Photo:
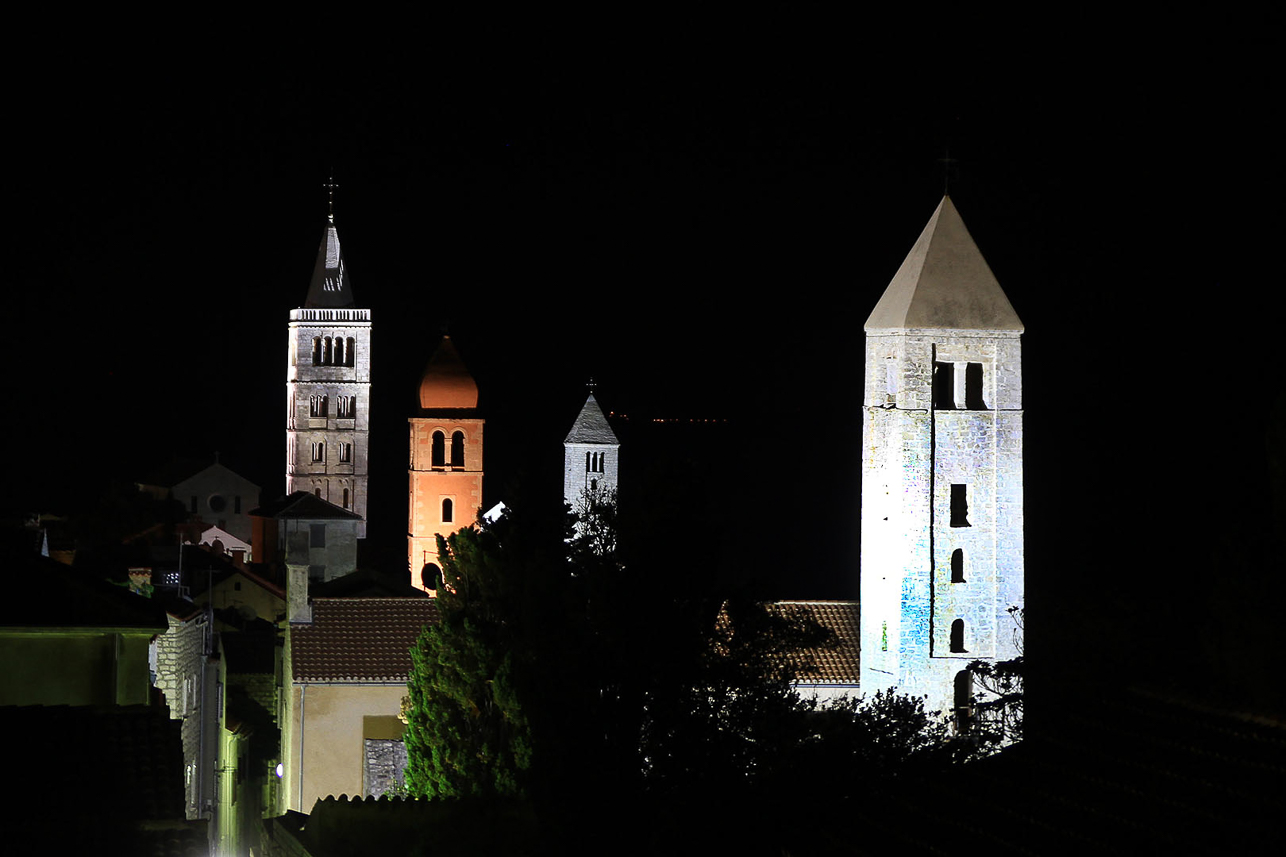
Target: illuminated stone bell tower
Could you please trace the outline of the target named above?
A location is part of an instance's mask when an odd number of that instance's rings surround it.
[[[619,455],[620,443],[591,391],[564,442],[565,454],[564,477],[564,500],[574,508],[583,493],[614,490],[618,483]]]
[[[867,696],[882,688],[897,687],[899,692],[927,696],[926,709],[946,712],[967,704],[972,685],[965,666],[975,659],[1003,660],[1019,654],[1009,606],[1024,604],[1021,336],[1023,326],[949,198],[945,196],[866,322],[861,539],[861,689]]]
[[[419,389],[419,411],[410,419],[408,561],[412,584],[433,593],[437,588],[441,572],[435,537],[448,535],[474,523],[482,504],[483,458],[483,420],[478,410],[478,388],[449,337],[444,337],[425,369]]]
[[[304,307],[290,310],[287,385],[287,439],[286,492],[307,491],[362,516],[357,537],[366,537],[369,431],[371,310],[358,308],[351,287],[332,213],[328,219]]]

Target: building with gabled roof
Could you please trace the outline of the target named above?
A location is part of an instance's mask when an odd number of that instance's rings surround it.
[[[766,605],[769,610],[782,614],[801,615],[815,622],[829,633],[831,640],[826,644],[804,648],[791,655],[791,662],[798,675],[793,687],[802,697],[813,697],[824,703],[844,696],[855,697],[859,695],[860,677],[859,624],[860,614],[858,601],[815,600],[811,601],[776,601]]]
[[[364,520],[354,511],[344,509],[309,492],[299,491],[251,511],[254,524],[253,553],[263,563],[271,566],[286,562],[291,550],[298,549],[288,560],[306,566],[309,580],[331,580],[355,571],[357,562],[357,541],[361,536]]]
[[[410,650],[424,627],[437,621],[436,604],[430,597],[411,598],[317,598],[311,602],[311,622],[291,622],[286,650],[286,686],[281,719],[284,766],[284,809],[307,811],[316,800],[332,795],[382,795],[400,776],[405,764],[405,750],[401,741],[403,726],[399,716],[411,668]]]

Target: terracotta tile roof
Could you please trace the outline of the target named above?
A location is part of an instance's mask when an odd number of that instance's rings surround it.
[[[427,598],[360,598],[338,599],[317,598],[312,601],[312,624],[291,625],[291,653],[293,679],[298,682],[403,682],[407,680],[411,664],[409,651],[424,626],[436,622],[438,618],[434,601]]]
[[[799,675],[799,683],[811,685],[857,685],[859,681],[860,651],[859,636],[859,610],[857,601],[780,601],[768,603],[767,608],[779,612],[803,612],[833,633],[836,644],[832,647],[823,646],[801,650],[795,658],[801,666],[811,662],[816,670]]]

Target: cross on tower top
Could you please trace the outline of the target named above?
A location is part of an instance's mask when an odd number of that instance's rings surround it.
[[[328,192],[328,220],[333,224],[333,198],[334,192],[339,186],[333,180],[333,174],[323,186]]]

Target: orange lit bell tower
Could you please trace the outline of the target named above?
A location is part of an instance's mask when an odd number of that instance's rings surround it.
[[[425,369],[419,389],[419,411],[410,420],[408,562],[412,585],[435,593],[441,577],[436,535],[448,535],[476,522],[482,503],[483,459],[483,420],[478,412],[478,388],[449,337],[444,337]]]

